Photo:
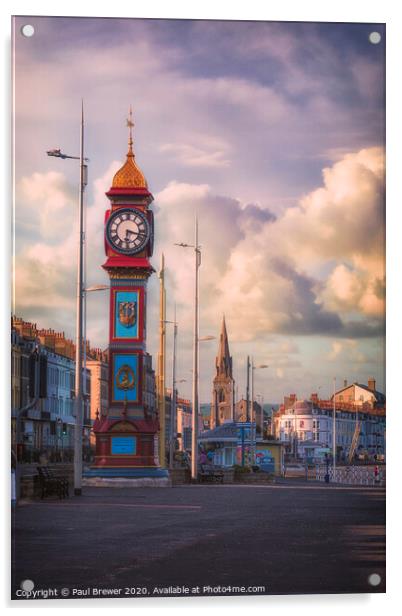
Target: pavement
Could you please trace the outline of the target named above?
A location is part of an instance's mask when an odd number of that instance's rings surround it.
[[[13,545],[12,598],[44,598],[49,588],[54,594],[47,598],[77,598],[99,596],[168,596],[236,594],[296,594],[385,592],[385,491],[380,488],[337,486],[291,480],[272,485],[205,485],[128,489],[86,488],[82,496],[61,501],[51,498],[41,501],[26,501],[18,505],[13,511]],[[22,580],[32,580],[37,594],[21,593]],[[368,577],[376,573],[381,580],[377,586],[370,585]]]

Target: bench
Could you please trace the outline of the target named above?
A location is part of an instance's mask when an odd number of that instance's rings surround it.
[[[224,472],[222,468],[212,465],[202,464],[199,471],[198,475],[201,482],[218,482],[223,483],[224,476]]]
[[[56,494],[61,499],[69,497],[69,482],[66,476],[58,475],[56,470],[54,468],[47,466],[39,466],[37,467],[39,478],[39,483],[41,494],[41,499],[44,499],[47,495]]]

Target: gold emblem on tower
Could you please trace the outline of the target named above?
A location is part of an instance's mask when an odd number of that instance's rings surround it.
[[[127,328],[131,327],[136,324],[137,320],[137,306],[136,302],[123,301],[125,302],[119,302],[118,306],[119,320],[122,325]]]
[[[132,368],[128,364],[124,364],[118,369],[116,376],[116,388],[126,391],[135,387],[135,374]]]

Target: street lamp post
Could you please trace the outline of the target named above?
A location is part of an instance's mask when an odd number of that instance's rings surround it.
[[[248,355],[247,358],[247,366],[246,387],[246,422],[250,421],[250,407],[249,409],[250,395],[249,391],[250,389],[250,385],[249,381],[250,375],[250,359]]]
[[[79,204],[79,239],[77,273],[77,281],[76,304],[77,308],[76,319],[76,349],[75,382],[75,420],[74,443],[74,495],[79,496],[82,492],[82,447],[83,415],[82,361],[83,357],[83,326],[84,266],[84,209],[83,196],[85,187],[87,183],[87,166],[85,163],[88,159],[84,158],[84,111],[82,102],[81,111],[80,140],[80,157],[66,155],[59,149],[55,149],[47,151],[47,155],[64,159],[74,159],[80,161]]]
[[[251,461],[253,465],[255,462],[256,435],[256,431],[253,426],[254,418],[254,370],[259,369],[268,368],[269,366],[265,364],[261,364],[254,367],[254,360],[252,356],[251,360],[251,364],[247,362],[251,369],[251,412],[250,416],[251,426]]]
[[[170,450],[170,454],[169,458],[170,468],[173,469],[174,455],[175,448],[176,428],[176,407],[177,403],[176,386],[176,358],[177,336],[177,332],[178,328],[176,320],[176,310],[175,308],[174,321],[173,349],[172,368],[172,390],[171,411]]]
[[[193,370],[192,413],[192,445],[191,468],[191,476],[193,481],[197,480],[198,470],[197,472],[198,444],[198,409],[199,405],[198,394],[198,382],[199,376],[198,372],[199,332],[199,268],[201,264],[201,247],[198,243],[198,219],[196,216],[195,221],[195,238],[194,245],[183,243],[175,244],[185,248],[190,247],[194,249],[195,269],[194,292],[194,321],[193,344]]]
[[[80,155],[80,179],[79,202],[79,244],[78,261],[77,284],[77,313],[76,356],[76,380],[75,384],[76,416],[76,424],[74,434],[74,495],[79,496],[82,492],[82,442],[83,420],[82,374],[82,363],[83,321],[83,315],[82,311],[83,301],[83,279],[84,275],[83,266],[84,231],[83,227],[84,223],[83,201],[84,183],[84,122],[83,109],[82,107],[81,124]]]
[[[165,264],[164,255],[162,252],[161,259],[161,265],[159,273],[159,344],[157,382],[158,411],[160,428],[159,429],[159,461],[161,468],[165,468],[166,464],[166,409],[166,392],[165,383],[166,361],[166,301],[165,278]]]
[[[261,410],[260,415],[260,417],[261,439],[263,440],[264,432],[264,398],[263,394],[256,394],[256,398],[258,399],[260,406]]]
[[[165,320],[164,323],[170,323],[174,325],[173,334],[173,342],[172,365],[172,388],[171,401],[170,424],[169,454],[169,468],[173,469],[174,448],[176,433],[176,408],[177,404],[176,385],[176,357],[177,337],[178,325],[176,319],[176,307],[175,305],[174,316],[174,321]]]
[[[333,436],[332,440],[333,458],[333,480],[335,483],[336,463],[336,394],[336,377],[334,377],[333,382]]]

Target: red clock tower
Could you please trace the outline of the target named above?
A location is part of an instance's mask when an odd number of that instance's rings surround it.
[[[153,213],[149,207],[154,198],[149,191],[145,177],[136,164],[133,148],[132,131],[133,124],[130,108],[128,152],[126,161],[114,176],[111,188],[106,194],[111,204],[105,215],[104,232],[106,260],[103,266],[110,278],[109,359],[109,402],[107,414],[96,418],[93,428],[96,438],[95,464],[85,475],[86,480],[93,478],[167,478],[167,471],[159,467],[157,437],[159,428],[154,394],[154,382],[150,356],[146,352],[146,316],[147,280],[154,271],[149,260],[153,251],[154,224]]]

